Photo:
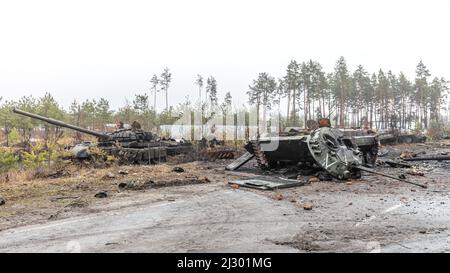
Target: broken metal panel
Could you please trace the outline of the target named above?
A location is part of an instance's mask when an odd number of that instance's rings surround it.
[[[405,161],[430,161],[435,160],[437,161],[450,160],[450,156],[432,156],[428,157],[418,157],[408,158],[402,159]]]
[[[302,186],[308,183],[307,182],[295,180],[285,179],[280,178],[275,180],[261,179],[256,179],[238,180],[231,182],[228,183],[231,184],[236,184],[242,187],[246,187],[251,188],[263,190],[272,190],[286,188],[301,186]]]
[[[254,158],[254,155],[249,152],[247,152],[244,154],[236,160],[234,161],[225,168],[226,170],[233,171],[238,169],[253,158]]]

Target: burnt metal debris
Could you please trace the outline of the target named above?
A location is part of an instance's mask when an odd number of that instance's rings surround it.
[[[269,178],[260,179],[256,178],[254,179],[240,180],[236,180],[228,183],[231,185],[238,185],[242,187],[246,187],[251,188],[263,190],[273,190],[286,188],[302,186],[307,184],[308,182],[289,179],[279,178],[275,178],[267,179]]]
[[[434,160],[439,161],[450,160],[450,156],[432,156],[428,157],[418,157],[408,158],[402,159],[405,161],[432,161]]]
[[[280,135],[268,135],[250,141],[245,145],[246,153],[226,167],[227,170],[236,170],[254,157],[262,170],[272,170],[294,165],[307,169],[320,169],[335,178],[342,180],[361,177],[361,171],[364,171],[398,180],[425,188],[426,186],[392,176],[377,172],[364,166],[374,166],[377,158],[379,143],[377,137],[368,133],[365,133],[360,130],[343,130],[331,128],[330,123],[320,120],[317,126],[310,121],[308,125],[312,130],[289,128],[288,132],[281,133]]]
[[[72,156],[77,159],[86,159],[90,157],[90,147],[98,147],[107,154],[118,157],[122,163],[147,164],[152,164],[166,161],[166,157],[172,155],[189,152],[193,150],[191,143],[183,141],[177,141],[173,139],[161,139],[153,133],[142,130],[137,122],[133,124],[132,129],[120,129],[110,133],[104,133],[65,123],[61,121],[26,112],[18,109],[13,109],[13,112],[25,116],[43,121],[56,126],[67,128],[83,133],[97,137],[98,142],[94,144],[89,142],[80,143],[71,148]]]
[[[395,129],[379,133],[378,136],[380,143],[384,145],[384,144],[403,143],[409,144],[410,143],[422,143],[426,142],[426,136],[422,134],[418,133],[412,133],[402,132],[396,129]]]

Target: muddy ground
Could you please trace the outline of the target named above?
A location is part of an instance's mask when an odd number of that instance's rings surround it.
[[[375,170],[397,176],[403,173],[409,180],[429,185],[426,189],[370,174],[364,174],[362,179],[341,182],[317,181],[308,175],[298,178],[312,183],[301,187],[270,191],[230,187],[227,183],[237,179],[262,175],[251,161],[238,171],[228,172],[223,169],[231,160],[217,160],[213,162],[170,163],[152,166],[117,166],[101,169],[87,167],[71,169],[60,177],[0,183],[0,194],[7,202],[0,207],[0,252],[38,251],[127,252],[144,251],[167,252],[225,251],[234,252],[260,251],[307,252],[450,252],[450,161],[409,162],[416,167],[411,169],[394,168],[381,164]],[[380,161],[393,160],[413,154],[420,156],[450,153],[450,141],[442,141],[437,143],[398,145],[382,147]],[[106,192],[107,198],[94,197],[99,192]],[[175,172],[173,167],[182,167],[184,172]]]

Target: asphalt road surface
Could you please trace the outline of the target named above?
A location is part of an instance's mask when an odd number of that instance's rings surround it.
[[[434,196],[419,192],[410,203],[400,202],[397,195],[387,196],[357,193],[340,190],[332,191],[325,194],[314,190],[314,185],[303,188],[309,191],[307,197],[311,200],[319,200],[312,210],[307,211],[298,203],[293,202],[288,196],[296,189],[286,189],[280,192],[285,196],[283,200],[275,200],[272,194],[242,189],[234,190],[223,184],[212,184],[208,185],[193,185],[178,187],[196,194],[183,194],[173,200],[132,202],[126,206],[31,226],[18,227],[0,232],[0,252],[310,252],[341,252],[450,252],[448,195],[441,194]],[[328,188],[346,187],[343,185],[323,183]],[[136,201],[143,196],[153,194],[149,192],[137,195]],[[360,187],[367,186],[361,182]]]
[[[23,227],[7,230],[0,233],[0,252],[6,252],[189,252],[206,251],[211,252],[244,251],[293,251],[290,247],[276,245],[269,240],[294,235],[304,223],[296,217],[294,208],[248,191],[234,191],[228,190],[207,193],[202,196],[193,196],[171,202],[151,203],[87,216],[55,221],[46,224]]]

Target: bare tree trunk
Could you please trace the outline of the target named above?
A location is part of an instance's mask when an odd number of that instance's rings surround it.
[[[263,120],[262,124],[263,122],[262,132],[265,133],[267,132],[267,128],[266,113],[267,106],[264,103],[263,106]]]
[[[303,95],[304,99],[304,126],[306,129],[306,126],[308,118],[309,106],[307,105],[307,101],[306,97],[307,95],[307,91],[306,87],[303,91],[304,93],[304,97]]]
[[[340,116],[339,120],[340,124],[339,127],[341,128],[345,128],[345,124],[344,105],[344,94],[342,89],[341,88],[340,105]]]
[[[223,124],[222,123],[223,133],[223,140],[225,144],[226,138],[226,118],[227,114],[225,110],[222,114],[223,114],[222,122]]]
[[[258,141],[260,137],[259,119],[259,115],[260,101],[259,97],[258,97],[256,105],[256,114],[257,136]]]
[[[325,105],[325,99],[323,95],[322,96],[322,117],[326,117],[326,115],[325,110],[326,112]]]
[[[295,108],[296,104],[296,91],[295,89],[293,90],[292,103],[293,101],[292,110],[293,124],[291,125],[295,126],[296,122],[296,112]]]
[[[169,109],[168,108],[168,90],[166,87],[165,91],[166,97],[166,111],[167,113]]]
[[[289,123],[290,113],[290,108],[291,94],[291,90],[288,90],[288,94],[287,109],[286,123]]]
[[[154,92],[154,108],[153,109],[156,114],[156,98],[157,92],[155,87]]]

